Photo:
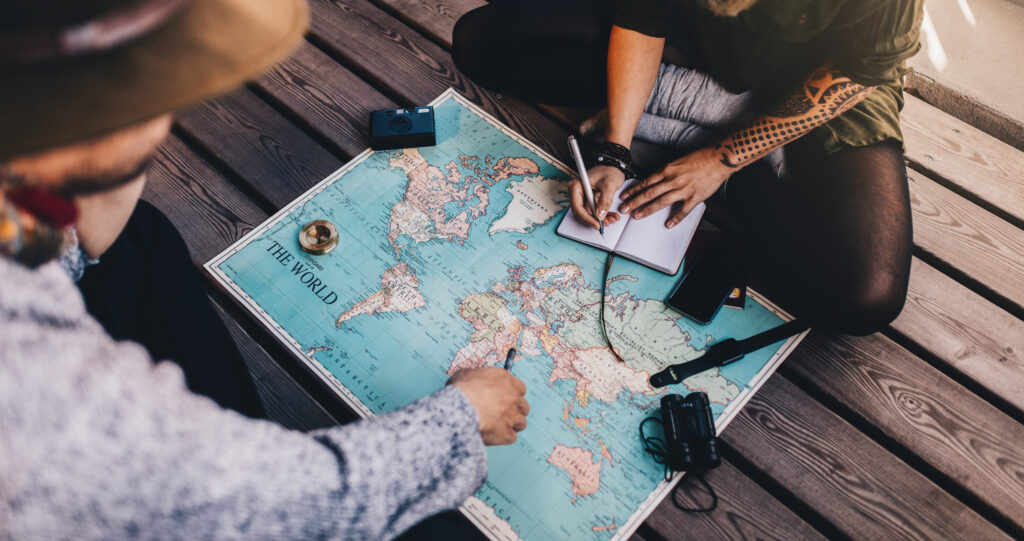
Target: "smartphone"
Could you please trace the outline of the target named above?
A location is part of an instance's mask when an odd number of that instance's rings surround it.
[[[685,316],[701,324],[707,324],[711,322],[732,290],[739,285],[741,278],[736,266],[729,256],[729,248],[721,244],[711,244],[695,259],[692,265],[688,264],[679,283],[666,301],[667,306],[679,312]]]

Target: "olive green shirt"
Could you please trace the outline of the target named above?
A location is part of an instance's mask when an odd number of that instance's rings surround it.
[[[890,139],[902,141],[898,115],[903,105],[902,78],[906,71],[905,60],[918,51],[923,0],[761,0],[735,17],[717,16],[701,8],[696,0],[609,0],[612,24],[651,36],[663,37],[682,52],[687,66],[707,73],[731,92],[753,90],[770,102],[798,87],[814,69],[830,62],[846,76],[863,85],[876,87],[865,99],[843,114],[813,131],[829,152],[850,146],[864,146]]]

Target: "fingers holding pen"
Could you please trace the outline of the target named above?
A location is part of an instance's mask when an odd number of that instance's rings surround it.
[[[569,187],[570,203],[573,214],[578,220],[596,229],[599,229],[599,222],[593,215],[587,203],[582,185],[582,181],[578,178],[570,180]]]
[[[595,190],[595,198],[597,206],[597,218],[608,225],[607,217],[609,217],[609,212],[614,202],[614,192],[603,189]]]

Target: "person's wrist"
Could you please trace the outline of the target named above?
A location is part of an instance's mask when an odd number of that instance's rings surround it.
[[[730,166],[723,162],[723,156],[721,151],[717,145],[711,147],[707,147],[701,150],[704,162],[720,176],[724,179],[739,170],[743,166]]]
[[[637,175],[636,167],[630,150],[626,147],[610,141],[606,141],[595,154],[593,160],[596,165],[600,165],[612,167],[618,170],[623,174],[625,178],[635,178]]]
[[[630,149],[633,134],[629,133],[620,132],[610,127],[608,131],[605,134],[605,141],[619,145],[626,148],[627,150]]]

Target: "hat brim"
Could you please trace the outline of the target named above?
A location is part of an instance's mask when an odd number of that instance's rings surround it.
[[[308,9],[305,0],[195,0],[169,22],[151,34],[120,49],[94,57],[42,67],[9,69],[0,68],[0,161],[110,133],[166,113],[178,111],[231,90],[282,60],[298,45],[308,25]]]

